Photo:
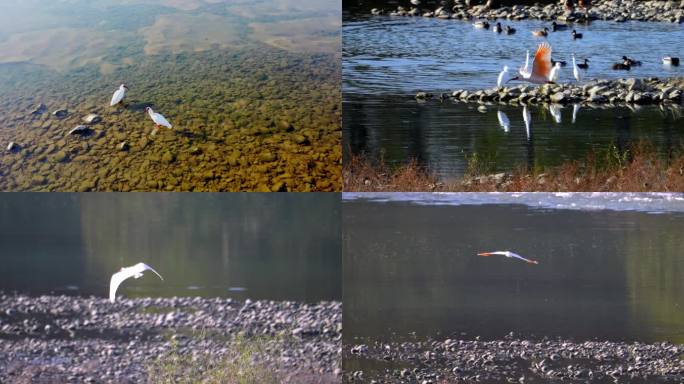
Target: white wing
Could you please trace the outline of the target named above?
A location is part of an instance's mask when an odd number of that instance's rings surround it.
[[[172,128],[172,126],[164,116],[158,113],[154,113],[152,117],[153,121],[159,125],[166,126],[164,127]]]
[[[509,252],[510,257],[516,258],[531,264],[538,264],[538,262],[537,261],[528,259],[521,256],[515,253],[511,252]]]
[[[525,66],[523,67],[525,72],[528,73],[530,72],[529,67],[529,49],[528,51],[527,49],[526,54]]]
[[[151,267],[143,263],[139,263],[131,267],[122,268],[122,270],[112,275],[110,282],[110,289],[109,298],[110,302],[115,303],[116,292],[121,283],[127,279],[131,277],[135,277],[143,273],[144,271],[149,270],[153,271],[163,281],[163,277],[156,271]]]
[[[509,119],[505,113],[501,111],[497,111],[497,117],[500,125],[503,129],[505,132],[509,132],[510,123]]]
[[[125,90],[121,88],[114,92],[110,104],[110,106],[113,106],[122,101],[125,95]]]

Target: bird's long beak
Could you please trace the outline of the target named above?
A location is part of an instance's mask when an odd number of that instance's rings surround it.
[[[538,261],[532,260],[528,260],[527,262],[531,264],[539,264]]]
[[[486,253],[479,253],[476,255],[481,256],[491,256],[491,253],[484,252]]]
[[[506,83],[507,83],[514,80],[519,80],[519,76],[518,76],[511,78],[506,81]]]

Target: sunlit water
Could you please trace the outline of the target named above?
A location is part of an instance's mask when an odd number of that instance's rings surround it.
[[[684,309],[682,278],[684,271],[681,230],[684,223],[684,197],[680,194],[647,195],[545,194],[401,194],[397,195],[346,194],[343,204],[344,252],[344,337],[347,343],[433,338],[472,338],[479,336],[485,340],[498,339],[511,332],[522,338],[560,337],[578,341],[587,340],[661,341],[684,342]],[[479,251],[511,250],[540,263],[533,265],[502,257],[477,257]]]
[[[340,5],[334,1],[246,1],[168,0],[117,2],[108,0],[48,2],[33,0],[24,2],[0,1],[0,142],[3,150],[0,156],[0,190],[270,190],[339,190],[339,83]],[[91,111],[102,116],[102,122],[93,126],[94,134],[86,138],[66,135]],[[151,135],[154,124],[144,112],[146,105],[163,114],[174,126],[174,131],[161,130],[156,136]],[[122,108],[109,108],[110,98],[121,82],[130,87]],[[61,120],[50,113],[66,107],[70,114]],[[30,114],[40,102],[49,108],[44,114]],[[4,150],[12,140],[22,149],[13,153]],[[117,145],[126,141],[129,151],[119,151]]]
[[[79,194],[53,194],[37,196],[23,193],[6,195],[0,202],[0,291],[33,294],[56,294],[108,296],[110,276],[122,267],[144,262],[152,266],[165,278],[162,282],[149,272],[142,278],[125,282],[117,292],[124,297],[195,296],[307,301],[341,300],[340,226],[339,219],[340,203],[338,194],[288,194],[278,195],[256,194]]]
[[[581,105],[573,120],[573,105],[560,109],[560,123],[555,120],[546,106],[531,106],[532,124],[527,130],[522,118],[522,107],[490,105],[486,113],[477,112],[477,104],[431,101],[422,103],[412,98],[418,90],[437,94],[463,88],[473,89],[492,88],[503,65],[516,68],[523,64],[527,48],[532,51],[543,40],[532,36],[530,31],[549,24],[538,21],[503,22],[517,28],[517,34],[510,36],[475,29],[466,21],[381,16],[369,17],[360,14],[361,8],[353,8],[345,14],[343,29],[343,140],[345,150],[394,164],[404,163],[409,159],[417,159],[420,164],[427,165],[443,179],[462,176],[468,167],[468,159],[474,156],[487,163],[492,172],[557,165],[569,160],[582,160],[590,153],[602,153],[613,147],[623,150],[637,142],[650,142],[662,156],[680,148],[684,140],[681,106],[601,109]],[[581,40],[572,41],[568,31],[551,33],[548,39],[553,48],[555,60],[571,60],[571,54],[590,58],[590,69],[584,73],[585,79],[604,78],[683,76],[682,68],[663,67],[661,56],[673,55],[684,47],[684,32],[679,25],[664,23],[628,23],[594,22],[575,27],[586,36]],[[629,72],[619,72],[609,69],[624,53],[645,63]],[[497,111],[502,111],[511,122],[507,132],[498,122]],[[572,70],[568,66],[561,71],[561,82],[571,82]]]

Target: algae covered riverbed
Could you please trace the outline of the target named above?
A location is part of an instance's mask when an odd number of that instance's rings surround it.
[[[47,5],[32,1],[12,8],[4,4],[0,35],[0,190],[91,191],[165,190],[172,191],[340,191],[341,133],[339,40],[340,6],[332,1],[277,2],[161,1],[151,4],[133,1],[123,5],[104,0],[93,2],[76,1]],[[174,126],[173,130],[162,129],[153,135],[154,125],[145,112],[147,105],[165,116]],[[83,123],[83,118],[94,112],[102,121],[90,125],[88,135],[69,135],[70,130]],[[110,96],[122,82],[130,88],[122,106],[109,107]],[[59,118],[52,113],[65,108],[66,115]]]

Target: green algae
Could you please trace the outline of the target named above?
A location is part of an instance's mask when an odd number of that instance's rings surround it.
[[[330,49],[282,49],[247,26],[253,19],[235,22],[237,26],[220,30],[221,20],[207,13],[209,5],[193,8],[191,2],[166,2],[193,9],[189,15],[178,9],[152,19],[144,7],[132,20],[136,32],[116,37],[111,43],[104,44],[104,30],[126,26],[121,17],[123,10],[116,7],[115,21],[105,20],[90,32],[79,18],[76,26],[51,25],[48,31],[22,30],[30,36],[51,35],[33,45],[48,56],[38,56],[29,50],[0,66],[0,142],[2,149],[12,140],[22,148],[17,152],[0,151],[0,190],[70,191],[267,191],[341,191],[341,111],[339,54]],[[97,113],[103,120],[91,126],[92,135],[67,135],[88,113]],[[147,106],[164,115],[174,126],[173,131],[163,128],[153,135],[154,124],[144,112]],[[123,81],[130,87],[122,106],[108,107],[110,96]],[[66,117],[58,119],[51,113],[60,108],[69,109]],[[169,20],[184,20],[184,29],[174,30]],[[47,112],[40,114],[31,113],[40,102],[47,106]],[[198,42],[196,37],[211,32],[207,41]],[[223,42],[224,33],[234,35]],[[57,45],[44,51],[42,45]],[[99,1],[88,8],[97,10]],[[303,31],[296,30],[292,36],[299,36]],[[224,3],[223,12],[232,8]],[[256,2],[263,8],[268,3]],[[78,36],[87,36],[82,43]]]

